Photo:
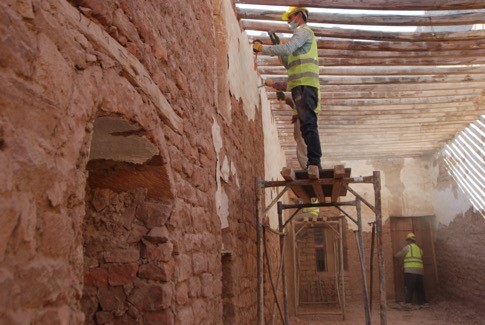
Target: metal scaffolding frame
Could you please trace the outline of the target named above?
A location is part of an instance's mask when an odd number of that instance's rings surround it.
[[[288,179],[284,181],[266,181],[256,177],[256,192],[257,214],[256,219],[257,233],[257,316],[259,325],[264,324],[264,255],[266,255],[270,280],[276,305],[279,309],[280,315],[284,324],[289,325],[288,297],[286,283],[286,269],[284,256],[285,240],[286,235],[285,228],[291,222],[300,209],[310,207],[335,207],[357,225],[358,229],[355,233],[361,268],[365,315],[365,325],[371,325],[371,302],[367,285],[365,269],[365,256],[363,248],[361,202],[369,207],[375,214],[375,221],[374,221],[378,266],[380,305],[380,325],[387,325],[387,305],[385,283],[385,274],[382,250],[382,219],[381,196],[381,180],[380,171],[374,171],[372,176],[358,177],[303,179]],[[337,202],[332,190],[332,202],[285,204],[278,201],[290,187],[298,195],[302,186],[310,186],[318,190],[318,187],[323,185],[335,187],[340,185],[355,196],[355,200],[347,202]],[[276,284],[273,281],[268,254],[264,254],[265,250],[265,232],[267,228],[278,235],[280,240],[280,262]],[[367,184],[373,184],[375,203],[371,204],[349,186],[354,183]],[[263,219],[273,204],[277,204],[279,226],[277,231],[273,230],[263,223]],[[264,201],[265,188],[284,187],[274,200],[266,207]],[[280,274],[281,278],[283,300],[283,311],[277,296]],[[341,208],[345,206],[353,206],[356,210],[357,218],[354,218]],[[297,209],[287,221],[283,222],[283,213],[284,209]],[[372,282],[372,269],[371,271],[371,284]],[[371,253],[373,256],[373,246]]]

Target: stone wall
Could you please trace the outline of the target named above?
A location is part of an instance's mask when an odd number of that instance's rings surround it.
[[[453,299],[458,299],[464,303],[474,306],[474,308],[484,310],[485,308],[485,280],[483,274],[485,263],[485,253],[483,249],[483,243],[485,239],[485,219],[478,213],[471,209],[465,213],[456,217],[448,226],[440,225],[437,231],[437,236],[436,247],[439,279],[442,293],[447,297]]]
[[[5,91],[0,92],[0,166],[3,171],[0,176],[0,321],[11,324],[46,323],[80,324],[84,322],[137,321],[183,324],[223,322],[222,288],[224,282],[233,293],[227,305],[236,319],[254,323],[256,315],[255,176],[264,177],[263,127],[255,73],[248,68],[245,79],[234,77],[234,66],[245,67],[253,61],[250,46],[239,39],[241,51],[226,56],[228,34],[223,17],[235,15],[228,1],[177,1],[7,0],[0,3],[0,85]],[[114,147],[112,142],[98,141],[94,122],[102,116],[126,120],[134,129],[110,134],[118,139],[137,136],[154,148],[153,156],[141,161],[126,158],[138,155],[138,150],[123,144],[125,155],[100,158],[91,152],[97,142],[102,152]],[[220,258],[224,240],[224,249],[232,251],[231,260],[223,270]],[[221,231],[223,214],[227,221],[224,238]]]
[[[485,179],[483,172],[483,160],[480,156],[480,149],[483,145],[483,139],[479,137],[483,129],[483,117],[470,125],[445,146],[443,150],[435,156],[433,168],[433,183],[434,187],[433,198],[436,214],[436,251],[441,292],[447,297],[453,299],[458,299],[479,309],[485,309],[484,298],[485,285],[483,273],[485,266],[485,252],[482,247],[485,239],[485,218],[483,190]]]

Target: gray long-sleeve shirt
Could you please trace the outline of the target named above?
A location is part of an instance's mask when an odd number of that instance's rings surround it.
[[[310,50],[312,42],[312,35],[307,29],[303,28],[305,24],[298,27],[294,32],[290,40],[283,44],[267,46],[264,46],[262,53],[267,54],[273,56],[281,56],[284,65],[287,69],[287,57],[292,54],[295,55],[299,55],[307,53]]]

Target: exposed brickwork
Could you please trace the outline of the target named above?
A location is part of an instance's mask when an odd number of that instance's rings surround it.
[[[28,0],[17,6],[12,0],[0,6],[0,28],[6,32],[1,42],[0,87],[12,90],[1,94],[0,164],[3,171],[0,184],[2,196],[0,235],[0,315],[9,323],[41,323],[48,319],[61,323],[80,324],[85,321],[102,323],[159,322],[169,324],[222,323],[221,227],[215,204],[216,157],[211,130],[214,119],[220,125],[223,145],[218,158],[228,158],[238,172],[223,183],[231,206],[229,227],[232,239],[229,249],[233,250],[238,281],[234,282],[234,306],[241,320],[253,323],[255,318],[255,199],[254,176],[262,176],[263,147],[261,117],[249,120],[242,108],[242,99],[231,98],[230,92],[216,93],[215,53],[218,45],[214,31],[213,9],[211,1],[89,1]],[[141,166],[123,162],[91,161],[89,175],[87,170],[94,120],[99,116],[117,116],[139,127],[142,136],[157,147],[159,155]],[[171,126],[164,115],[162,103],[164,99],[181,122],[177,127]],[[215,104],[223,96],[228,104],[229,119],[219,116]],[[118,45],[133,54],[123,63]],[[141,65],[147,73],[140,77],[133,69]],[[49,314],[40,313],[47,308],[52,308]]]
[[[437,239],[435,248],[438,266],[438,274],[440,281],[442,293],[454,298],[458,297],[462,301],[472,305],[478,310],[485,308],[485,279],[484,275],[485,255],[483,248],[483,244],[485,241],[485,219],[477,212],[470,210],[464,214],[459,216],[448,226],[443,226],[439,227],[436,235]]]

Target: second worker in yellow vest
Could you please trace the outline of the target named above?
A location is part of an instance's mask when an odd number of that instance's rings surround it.
[[[307,159],[306,166],[317,166],[321,170],[321,159],[322,153],[318,129],[318,114],[320,110],[320,92],[318,51],[315,37],[313,32],[306,24],[308,16],[308,9],[300,7],[291,7],[283,14],[282,19],[287,21],[293,32],[292,38],[284,44],[267,46],[260,43],[253,43],[253,50],[265,54],[279,56],[288,72],[288,83],[287,90],[291,91],[292,97],[300,123],[300,130],[307,147]]]
[[[418,306],[426,303],[425,296],[423,273],[424,275],[423,258],[422,260],[423,253],[422,249],[416,244],[416,237],[413,233],[409,233],[406,237],[407,245],[402,248],[399,252],[395,254],[394,258],[403,258],[404,264],[404,275],[405,297],[405,302],[408,304],[412,303],[414,294],[416,292]]]

